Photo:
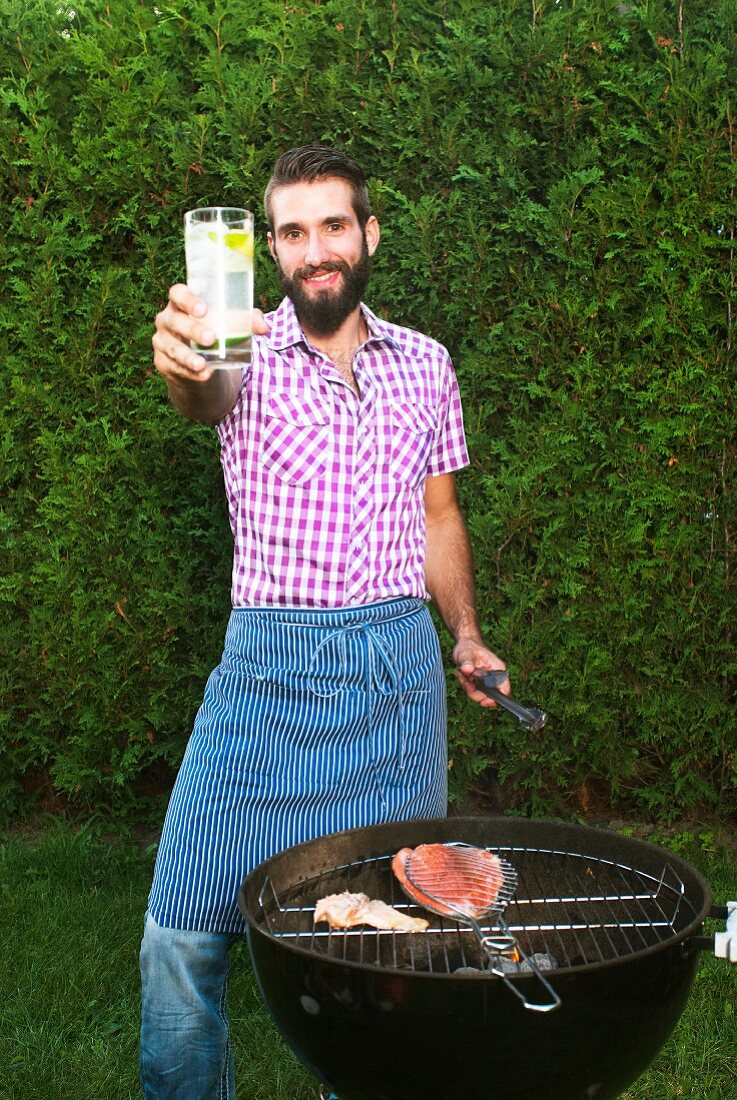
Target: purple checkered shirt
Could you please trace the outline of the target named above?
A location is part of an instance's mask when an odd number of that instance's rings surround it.
[[[409,596],[427,598],[424,577],[425,536],[424,487],[426,477],[452,472],[468,464],[459,391],[449,354],[441,345],[420,333],[382,321],[362,305],[369,337],[355,355],[353,369],[360,392],[360,400],[332,363],[306,341],[288,298],[269,316],[270,336],[253,338],[253,359],[234,409],[217,425],[234,545],[232,606],[345,607]]]

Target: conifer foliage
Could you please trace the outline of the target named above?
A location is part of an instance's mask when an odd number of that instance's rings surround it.
[[[0,32],[3,396],[0,426],[0,639],[0,815],[7,818],[46,797],[86,808],[134,809],[141,791],[180,759],[207,673],[217,660],[227,615],[231,545],[213,432],[184,423],[170,408],[150,361],[153,320],[170,284],[183,278],[182,214],[198,204],[247,205],[265,232],[259,201],[273,160],[286,148],[309,141],[341,144],[365,166],[383,234],[368,301],[379,313],[442,339],[453,354],[464,398],[472,467],[458,478],[475,549],[479,603],[489,641],[511,666],[515,695],[550,711],[550,724],[535,735],[450,693],[451,776],[457,793],[490,765],[500,771],[510,805],[536,813],[590,811],[600,799],[664,816],[704,807],[726,813],[735,810],[735,384],[737,121],[737,10],[732,0],[448,0],[378,4],[370,0],[108,0],[7,0]],[[280,295],[263,243],[256,257],[258,303],[270,309]]]

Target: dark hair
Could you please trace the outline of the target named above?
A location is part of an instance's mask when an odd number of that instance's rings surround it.
[[[307,145],[283,153],[276,162],[264,195],[264,206],[269,227],[273,232],[272,194],[277,187],[318,180],[336,178],[345,180],[351,186],[353,207],[362,231],[371,214],[368,192],[364,172],[356,162],[346,154],[330,147],[314,145]]]

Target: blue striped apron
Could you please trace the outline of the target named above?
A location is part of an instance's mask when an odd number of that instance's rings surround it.
[[[406,598],[356,608],[332,610],[234,608],[229,621],[221,663],[211,674],[173,791],[161,838],[149,902],[150,913],[159,925],[202,931],[241,932],[246,928],[235,903],[242,878],[258,863],[286,847],[328,833],[385,821],[445,816],[447,800],[446,693],[439,643],[428,609],[420,599]]]

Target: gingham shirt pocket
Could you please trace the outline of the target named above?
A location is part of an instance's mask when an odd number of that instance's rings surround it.
[[[428,464],[437,426],[437,413],[433,407],[419,403],[410,405],[406,404],[392,403],[390,410],[391,424],[391,445],[390,468],[393,475],[399,480],[415,488],[423,481],[427,473]]]
[[[263,461],[265,466],[280,479],[293,484],[302,484],[325,474],[325,458],[328,439],[328,414],[309,394],[282,391],[268,393],[263,438]]]

